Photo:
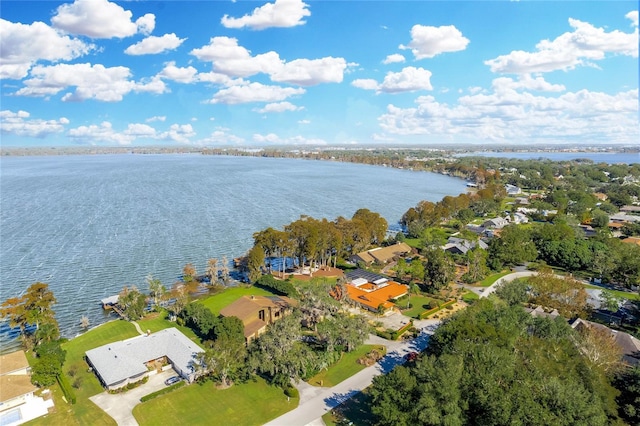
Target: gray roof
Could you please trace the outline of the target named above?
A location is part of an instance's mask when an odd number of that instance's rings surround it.
[[[86,355],[97,372],[107,386],[115,384],[132,377],[138,376],[148,371],[145,363],[166,356],[179,371],[193,371],[193,364],[196,354],[204,351],[176,328],[168,328],[152,334],[139,336],[125,340],[115,342],[87,351]]]

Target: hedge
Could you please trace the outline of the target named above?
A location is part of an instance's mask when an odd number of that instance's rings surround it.
[[[279,294],[286,296],[290,296],[296,293],[295,288],[291,282],[287,281],[278,280],[269,274],[270,275],[264,275],[259,278],[255,284],[255,285],[269,289]]]
[[[167,387],[155,392],[151,393],[140,398],[140,402],[145,402],[159,396],[173,391],[174,390],[186,385],[186,381],[180,381],[175,384]]]
[[[410,322],[398,330],[392,333],[392,340],[396,340],[403,334],[412,327],[413,327],[413,321],[411,320]]]
[[[431,309],[420,314],[420,319],[424,319],[428,317],[430,315],[442,309],[452,305],[457,301],[455,299],[447,302],[438,307]]]
[[[288,386],[284,391],[285,395],[292,398],[297,398],[299,397],[299,393],[298,389],[292,386]]]
[[[67,401],[72,404],[76,404],[76,395],[68,381],[67,377],[63,374],[59,374],[57,377],[57,380],[64,395]]]

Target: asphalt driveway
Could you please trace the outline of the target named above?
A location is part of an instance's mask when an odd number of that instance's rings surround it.
[[[133,408],[140,402],[140,398],[154,392],[166,387],[164,381],[170,377],[177,374],[172,369],[161,373],[150,376],[148,382],[138,387],[120,394],[110,394],[106,392],[88,398],[115,420],[119,426],[136,426],[138,425],[132,413]]]

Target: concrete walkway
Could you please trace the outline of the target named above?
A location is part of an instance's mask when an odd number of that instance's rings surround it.
[[[142,335],[146,334],[146,333],[142,331],[141,327],[139,325],[136,321],[130,321],[134,326],[140,335]]]
[[[420,336],[411,340],[399,342],[383,341],[388,348],[387,355],[374,365],[366,368],[331,388],[316,388],[310,391],[307,386],[302,386],[303,392],[307,392],[303,397],[302,392],[300,403],[297,408],[285,414],[266,424],[268,426],[294,426],[317,425],[322,424],[321,416],[371,385],[374,377],[390,372],[394,367],[405,362],[405,355],[412,351],[421,352],[427,347],[430,336],[439,322],[433,321],[426,323]]]
[[[89,398],[93,402],[115,420],[119,426],[137,426],[138,424],[132,413],[133,408],[140,402],[140,398],[165,387],[164,381],[177,373],[172,368],[170,370],[150,376],[148,382],[138,387],[120,394],[110,394],[106,391],[102,393]]]

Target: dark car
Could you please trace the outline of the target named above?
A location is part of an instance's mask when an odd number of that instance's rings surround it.
[[[412,362],[416,360],[418,357],[418,353],[416,352],[410,352],[405,356],[405,360],[408,362]]]
[[[172,385],[182,380],[180,376],[173,376],[169,378],[164,382],[166,386]]]

